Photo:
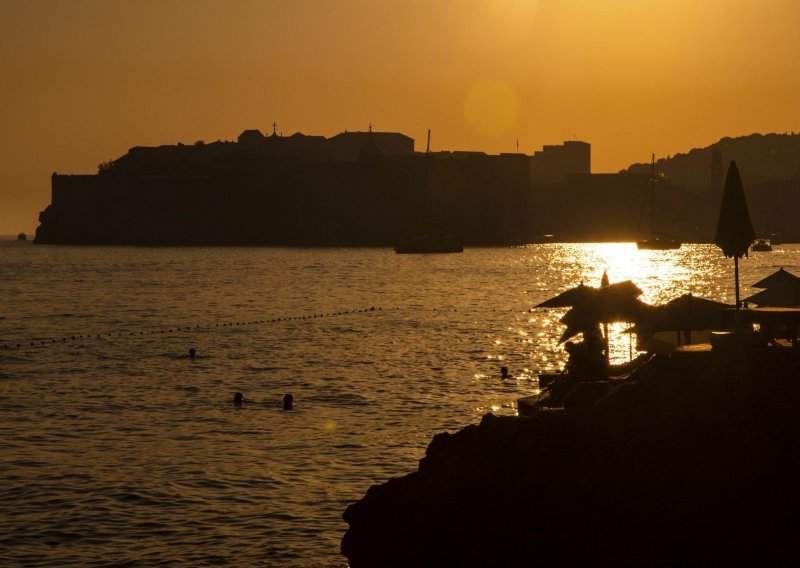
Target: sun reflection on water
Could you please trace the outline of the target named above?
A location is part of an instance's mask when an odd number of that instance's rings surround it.
[[[633,281],[643,292],[641,299],[649,303],[659,303],[667,301],[675,288],[691,280],[694,273],[691,264],[687,262],[687,251],[639,251],[634,243],[599,243],[591,245],[562,245],[553,260],[558,264],[564,265],[573,264],[577,269],[572,282],[567,287],[573,286],[582,282],[587,285],[599,286],[603,271],[607,272],[611,283],[627,280]]]
[[[733,300],[733,262],[712,245],[686,245],[677,251],[641,251],[624,244],[540,244],[516,248],[467,249],[462,255],[399,255],[380,249],[172,249],[81,247],[6,247],[1,256],[0,296],[14,297],[0,316],[0,338],[63,335],[108,329],[137,332],[136,337],[69,343],[5,353],[0,361],[0,387],[11,404],[0,416],[0,450],[7,479],[23,479],[34,491],[6,491],[5,509],[26,511],[26,537],[13,541],[17,559],[39,558],[60,565],[138,562],[143,541],[166,563],[213,562],[220,554],[235,555],[240,565],[259,565],[265,559],[250,545],[268,535],[290,554],[271,558],[280,566],[341,565],[342,509],[375,483],[414,471],[434,434],[478,423],[485,413],[516,414],[515,400],[539,392],[538,372],[564,367],[562,309],[532,309],[537,304],[581,282],[597,286],[605,269],[613,283],[631,278],[644,292],[643,300],[658,304],[685,293],[729,303]],[[138,330],[170,326],[324,312],[371,305],[384,309],[356,316],[197,330],[145,339]],[[743,296],[757,292],[749,286],[781,267],[800,275],[800,245],[787,245],[774,252],[751,256],[740,263]],[[40,546],[67,518],[91,546]],[[626,324],[610,325],[612,360],[625,361],[630,353]],[[236,390],[255,400],[275,402],[234,408],[228,401]],[[0,515],[0,534],[19,533],[18,516]],[[295,394],[299,405],[292,413],[279,410],[279,401],[287,391]],[[277,503],[298,515],[264,515],[264,503]],[[76,516],[75,495],[97,497]],[[204,355],[191,362],[184,357],[190,341]],[[122,498],[134,491],[151,505],[144,507]],[[204,538],[224,528],[225,542]],[[513,379],[501,378],[501,366],[507,366]]]
[[[608,275],[610,283],[630,280],[642,290],[641,301],[657,306],[686,293],[727,302],[727,289],[719,287],[719,271],[724,269],[718,250],[712,245],[699,245],[685,246],[678,250],[662,251],[639,250],[634,243],[597,243],[593,244],[561,244],[538,248],[538,254],[549,255],[548,263],[549,269],[538,275],[535,280],[536,290],[531,292],[537,303],[580,284],[599,287],[604,270]],[[559,362],[563,358],[556,338],[552,338],[554,328],[564,329],[558,321],[568,309],[552,309],[545,313],[535,309],[529,321],[544,331],[533,332],[541,343],[558,353]],[[636,337],[623,332],[631,326],[627,323],[609,324],[609,349],[612,363],[620,363],[636,355]]]

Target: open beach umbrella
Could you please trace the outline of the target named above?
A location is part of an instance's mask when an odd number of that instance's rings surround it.
[[[751,285],[751,287],[768,289],[774,286],[789,282],[796,282],[800,281],[800,277],[797,276],[785,270],[782,266],[779,270]],[[749,302],[749,299],[744,300]]]
[[[582,305],[593,305],[611,302],[618,298],[629,297],[636,298],[643,293],[632,281],[628,280],[608,285],[601,288],[596,288],[591,286],[587,286],[582,283],[566,291],[535,306],[537,308],[572,307]]]
[[[649,309],[649,305],[637,299],[643,292],[630,280],[609,284],[607,274],[603,275],[600,288],[584,285],[583,283],[537,305],[536,308],[572,307],[560,320],[567,328],[558,342],[563,342],[600,324],[620,322],[635,322]]]
[[[585,285],[581,282],[578,286],[569,289],[535,306],[537,308],[546,308],[571,307],[588,299],[596,289],[594,287]]]
[[[796,307],[800,306],[800,279],[789,280],[775,284],[745,299],[746,302],[755,304],[760,307]]]
[[[734,307],[723,303],[694,296],[690,294],[685,294],[661,306],[652,307],[651,314],[626,331],[641,334],[670,331],[691,333],[691,331],[713,329],[720,325],[720,309]]]
[[[635,297],[614,294],[603,297],[599,300],[589,303],[584,303],[571,308],[559,321],[568,327],[560,338],[559,342],[563,342],[578,334],[599,324],[605,324],[621,322],[638,322],[647,317],[651,313],[652,307]]]
[[[739,289],[739,277],[738,260],[743,256],[747,256],[749,248],[755,238],[755,233],[752,225],[741,179],[736,163],[732,160],[726,175],[725,184],[714,241],[722,250],[725,257],[734,257],[735,294],[736,310],[740,308]]]
[[[623,314],[628,314],[628,309],[635,305],[644,304],[641,302],[631,302],[641,296],[643,292],[631,280],[627,280],[611,284],[607,284],[599,289],[595,288],[590,298],[574,306],[588,307],[596,309],[605,314],[621,310]]]

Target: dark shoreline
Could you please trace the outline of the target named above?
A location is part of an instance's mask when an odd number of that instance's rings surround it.
[[[357,248],[370,249],[391,248],[395,245],[386,243],[369,245],[363,244],[244,244],[240,243],[230,244],[216,244],[212,243],[200,244],[182,244],[176,243],[168,244],[103,243],[48,242],[47,242],[33,240],[28,243],[39,245],[89,247],[126,247],[149,248],[275,248],[298,249],[339,249],[343,248],[350,249]],[[611,244],[634,243],[634,241],[622,241],[614,240],[604,241],[554,240],[556,241],[498,244],[465,244],[465,248],[523,248],[536,245],[583,244]],[[713,244],[712,242],[702,241],[687,241],[682,244],[686,245]],[[786,241],[781,244],[797,244]],[[16,240],[9,236],[9,240]]]
[[[547,413],[531,418],[485,416],[479,425],[469,426],[455,434],[435,435],[417,472],[372,488],[343,514],[350,526],[341,544],[351,566],[464,566],[553,564],[558,565],[608,565],[783,564],[800,555],[796,547],[797,509],[800,501],[800,350],[771,348],[746,351],[731,351],[706,357],[666,358],[635,388],[620,394],[611,406],[567,413]]]

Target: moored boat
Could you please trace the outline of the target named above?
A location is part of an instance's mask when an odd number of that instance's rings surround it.
[[[640,250],[669,250],[680,249],[682,244],[680,240],[673,236],[663,231],[655,230],[655,159],[653,154],[651,161],[650,190],[649,194],[650,200],[649,211],[650,209],[650,233],[649,237],[637,240],[637,248]],[[642,217],[644,213],[644,208],[643,206]],[[642,225],[640,217],[640,227]]]
[[[750,248],[751,251],[758,252],[768,252],[773,250],[769,240],[767,239],[758,239]]]
[[[445,234],[443,230],[438,228],[438,223],[434,223],[428,218],[430,194],[429,180],[430,174],[430,130],[428,130],[427,146],[425,157],[425,173],[422,224],[422,234],[412,236],[398,243],[394,248],[396,254],[420,254],[443,253],[463,253],[463,244],[453,236]]]
[[[680,240],[663,232],[654,231],[649,239],[642,239],[637,241],[637,248],[640,250],[671,250],[680,249],[682,244]]]

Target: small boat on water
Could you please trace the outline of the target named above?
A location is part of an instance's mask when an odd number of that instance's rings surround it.
[[[680,240],[665,233],[657,231],[653,231],[649,239],[642,239],[637,241],[637,248],[640,250],[673,250],[680,249],[682,245]]]
[[[458,240],[451,236],[447,235],[422,235],[410,238],[396,245],[394,249],[397,254],[420,254],[443,253],[463,253],[463,246]]]
[[[439,224],[431,222],[428,216],[429,211],[430,189],[429,184],[431,155],[430,150],[430,130],[428,130],[427,143],[425,158],[425,173],[422,224],[421,234],[410,237],[398,243],[394,248],[396,254],[421,254],[444,253],[463,253],[463,245],[459,240],[437,228]]]
[[[751,251],[756,252],[768,252],[773,250],[769,240],[767,239],[757,239],[756,243],[753,244],[750,248]]]
[[[27,236],[25,232],[20,232],[17,236],[17,240],[18,242],[22,242],[27,240]]]

